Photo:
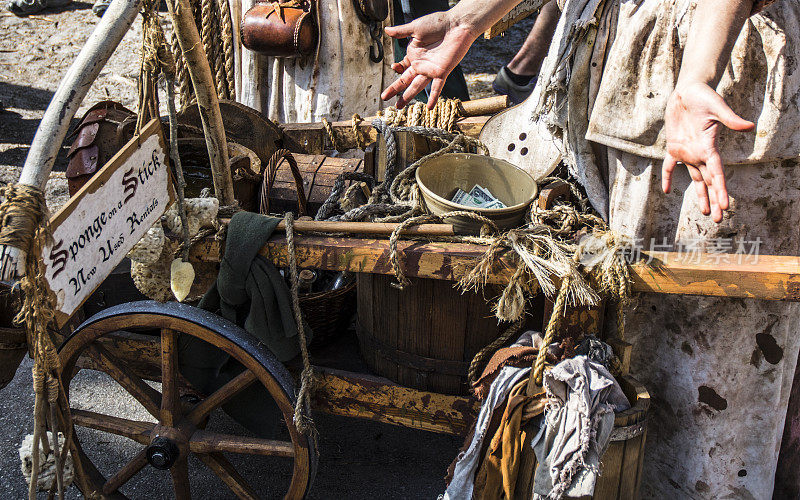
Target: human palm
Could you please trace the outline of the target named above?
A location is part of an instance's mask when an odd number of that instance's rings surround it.
[[[671,190],[672,173],[679,162],[685,164],[692,180],[703,214],[710,215],[715,222],[722,221],[722,211],[729,209],[729,199],[726,187],[722,161],[717,146],[720,123],[735,131],[745,131],[753,128],[754,124],[741,118],[730,109],[721,97],[707,84],[698,82],[677,87],[669,99],[665,115],[665,129],[667,144],[667,150],[662,169],[662,188],[666,194]]]
[[[401,76],[382,93],[382,99],[387,100],[399,94],[396,106],[402,108],[431,82],[431,89],[428,102],[429,109],[433,107],[441,92],[447,77],[465,55],[476,37],[472,32],[453,23],[444,11],[419,18],[408,24],[386,28],[386,33],[393,38],[410,38],[405,58],[391,67]]]

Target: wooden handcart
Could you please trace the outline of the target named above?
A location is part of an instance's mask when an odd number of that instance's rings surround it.
[[[258,498],[253,488],[224,453],[276,457],[290,464],[283,484],[286,498],[303,498],[311,487],[317,467],[316,437],[299,433],[292,423],[296,396],[294,375],[263,345],[238,326],[205,311],[183,304],[146,301],[121,304],[104,310],[85,320],[60,340],[61,379],[69,402],[70,386],[80,368],[104,371],[153,417],[146,422],[75,408],[71,410],[73,424],[124,437],[144,445],[141,451],[114,471],[101,473],[85,452],[84,434],[76,433],[73,445],[78,486],[86,496],[124,498],[119,489],[147,465],[170,472],[176,498],[205,495],[190,488],[188,457],[197,456],[240,498]],[[335,344],[317,357],[327,360],[314,368],[317,376],[311,410],[434,432],[465,435],[480,407],[472,397],[404,387],[364,370],[349,369],[355,353],[347,354]],[[696,265],[678,255],[665,253],[631,267],[634,291],[757,298],[800,301],[800,262],[794,257],[761,256],[757,263],[706,264],[701,255]],[[629,498],[637,492],[644,441],[644,418],[650,401],[645,389],[628,376],[620,380],[633,408],[616,415],[617,436],[604,462],[604,472],[597,487],[596,498]],[[299,267],[377,275],[393,275],[387,239],[322,237],[301,235],[295,236]],[[208,429],[209,415],[237,395],[258,386],[264,389],[283,416],[284,439],[264,439],[244,433],[221,433]],[[407,277],[453,283],[483,255],[485,248],[473,243],[400,242],[403,271]],[[178,363],[179,340],[188,336],[217,347],[241,365],[241,371],[213,393],[200,395],[188,389]],[[88,86],[102,66],[80,57],[70,74],[83,94],[69,95],[70,88],[59,89],[39,132],[53,135],[59,146],[66,132],[63,117],[70,118]],[[137,1],[125,6],[115,1],[98,29],[97,38],[110,40],[102,50],[109,55],[136,15]],[[326,132],[321,124],[285,126],[285,144],[296,152],[318,154],[325,144]],[[36,186],[44,184],[54,148],[41,146],[31,148],[30,163],[41,162],[46,168],[26,169],[20,182]],[[261,249],[261,254],[281,268],[288,264],[286,237],[276,235]],[[400,161],[407,162],[427,152],[425,143],[410,135],[400,138]],[[216,262],[219,258],[219,243],[210,238],[192,247],[193,260]],[[515,269],[509,260],[497,268],[492,280],[498,284],[506,283]],[[460,131],[475,135],[483,122],[480,118],[461,120]],[[333,125],[343,141],[353,140],[350,123]],[[629,358],[629,347],[619,343],[617,351],[625,366]],[[219,133],[209,141],[209,150],[219,151]],[[203,117],[203,125],[219,125],[219,117]],[[366,125],[359,131],[371,140],[376,138]],[[208,64],[199,57],[196,62],[208,73]],[[146,381],[161,382],[160,392]],[[199,92],[202,108],[209,97]],[[188,37],[180,43],[192,47]]]

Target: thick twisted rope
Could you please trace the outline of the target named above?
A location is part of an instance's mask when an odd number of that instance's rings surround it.
[[[309,413],[311,392],[314,385],[314,373],[308,350],[304,324],[299,299],[299,282],[297,261],[294,238],[294,217],[291,212],[287,212],[285,218],[287,242],[287,250],[291,283],[292,304],[297,326],[298,337],[303,363],[303,369],[301,373],[301,384],[295,404],[293,423],[301,433],[308,435],[316,432],[313,420]]]
[[[547,350],[549,345],[554,341],[556,333],[560,330],[565,315],[570,277],[566,276],[563,281],[558,295],[554,304],[552,313],[547,325],[541,348],[534,363],[531,379],[538,386],[542,385]]]
[[[68,446],[71,439],[71,421],[68,408],[59,408],[59,396],[63,395],[60,377],[61,366],[55,345],[47,329],[54,322],[54,302],[45,278],[41,255],[41,247],[49,236],[47,225],[40,222],[46,220],[47,208],[43,192],[39,188],[20,184],[7,186],[2,192],[6,200],[0,207],[0,244],[12,246],[25,252],[25,275],[20,281],[20,287],[24,295],[23,305],[14,321],[25,324],[29,344],[34,361],[32,373],[35,398],[31,481],[29,487],[29,499],[35,499],[40,466],[38,448],[43,447],[46,453],[50,451],[46,433],[48,414],[50,415],[50,428],[57,433],[57,416],[60,412],[68,427],[65,431]],[[62,454],[56,437],[54,445],[57,461],[56,477],[60,498],[63,498],[63,472],[60,467]]]
[[[220,13],[221,34],[223,45],[224,62],[226,81],[228,89],[228,99],[235,99],[235,56],[233,42],[233,36],[234,38],[232,15],[228,0],[218,0]]]
[[[201,21],[200,30],[201,40],[209,63],[213,65],[216,60],[216,44],[214,38],[214,27],[215,23],[214,16],[214,0],[200,0],[201,14]],[[216,85],[216,73],[212,66],[212,77],[214,77],[214,82]]]
[[[362,172],[343,172],[337,176],[330,194],[318,211],[315,220],[342,220],[341,216],[335,217],[333,214],[345,189],[345,182],[350,181],[367,182],[370,188],[374,188],[375,182],[374,178],[370,175]]]
[[[439,99],[433,109],[428,109],[425,103],[417,102],[410,104],[403,109],[399,110],[394,107],[387,108],[379,112],[378,116],[391,126],[395,127],[404,124],[408,126],[420,126],[428,128],[436,128],[448,131],[453,131],[456,122],[460,116],[461,110],[460,100],[456,99]]]
[[[209,62],[212,63],[211,67],[214,74],[218,97],[221,99],[227,99],[229,95],[228,92],[227,78],[224,61],[225,57],[224,50],[224,42],[221,46],[219,42],[223,41],[220,6],[220,0],[215,0],[212,5],[212,26],[213,38],[217,43],[215,50],[213,60],[209,55]]]
[[[402,232],[406,229],[412,226],[427,223],[440,223],[448,217],[466,217],[483,223],[481,230],[481,235],[485,235],[490,230],[495,234],[500,233],[497,225],[491,220],[477,213],[469,211],[454,211],[439,215],[428,214],[410,218],[403,221],[395,228],[390,236],[389,241],[390,260],[396,279],[396,283],[391,283],[394,287],[401,289],[411,284],[403,271],[400,261],[400,252],[398,249],[398,243]]]
[[[320,120],[326,133],[332,149],[339,151],[339,146],[332,126],[329,121],[324,117]]]
[[[363,149],[365,146],[365,142],[362,136],[360,128],[361,123],[363,123],[363,119],[356,113],[354,113],[351,119],[352,125],[352,129],[355,139],[357,149]]]

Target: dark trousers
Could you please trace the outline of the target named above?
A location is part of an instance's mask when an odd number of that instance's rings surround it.
[[[449,10],[448,0],[408,0],[409,12],[404,12],[401,0],[394,0],[394,25],[403,24],[432,13]],[[463,72],[459,64],[451,73],[446,80],[442,93],[443,98],[457,98],[463,101],[469,100],[469,94]],[[395,61],[399,62],[405,57],[408,40],[394,40]],[[415,98],[426,103],[430,90],[430,84],[425,90]]]

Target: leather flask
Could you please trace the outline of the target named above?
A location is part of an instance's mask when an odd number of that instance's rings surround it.
[[[242,20],[241,27],[242,44],[248,49],[267,56],[290,58],[307,56],[314,53],[319,39],[319,29],[316,21],[312,3],[297,1],[287,2],[265,2],[257,3],[245,13]]]

